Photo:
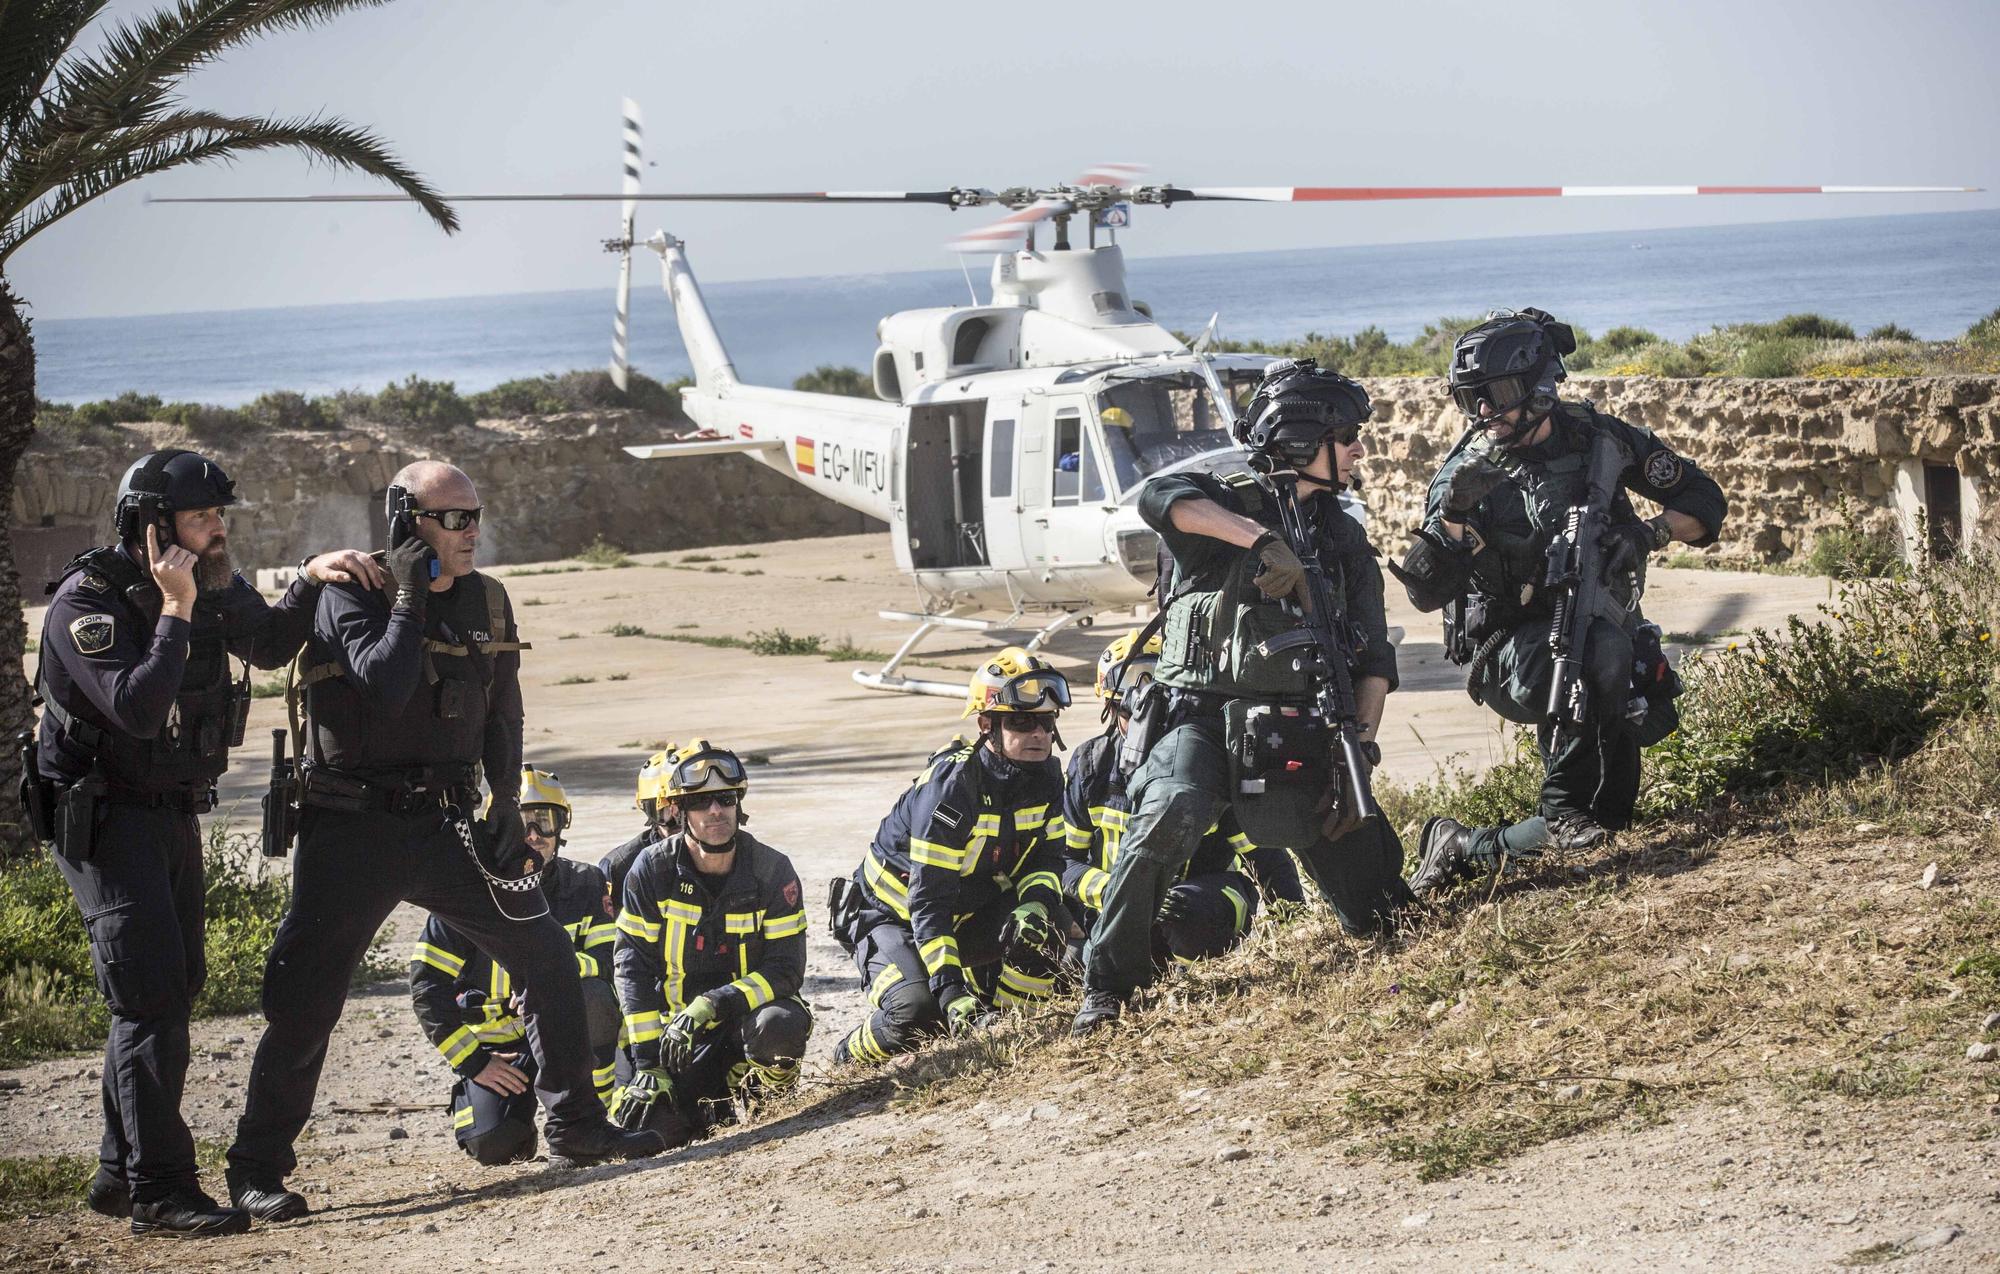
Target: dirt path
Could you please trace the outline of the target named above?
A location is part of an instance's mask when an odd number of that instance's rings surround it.
[[[1017,1107],[948,1106],[921,1114],[833,1091],[804,1114],[723,1137],[656,1163],[570,1175],[478,1168],[453,1149],[442,1109],[450,1073],[418,1032],[400,983],[355,995],[335,1040],[296,1182],[322,1210],[316,1219],[201,1247],[208,1269],[609,1269],[633,1258],[677,1268],[1320,1268],[1369,1262],[1392,1269],[1466,1263],[1478,1268],[1815,1268],[1870,1245],[1958,1226],[1966,1233],[1903,1262],[1906,1267],[1973,1269],[1996,1253],[1993,1158],[1941,1123],[1871,1128],[1867,1111],[1693,1108],[1656,1127],[1602,1131],[1533,1150],[1496,1171],[1433,1186],[1239,1120],[1191,1095],[1179,1120],[1135,1123],[1116,1091],[1053,1091]],[[847,677],[856,664],[604,634],[615,623],[667,634],[738,638],[775,628],[887,650],[907,631],[873,615],[913,604],[879,536],[718,550],[721,561],[579,573],[516,574],[508,584],[535,650],[526,666],[529,758],[562,774],[578,807],[576,855],[592,860],[637,829],[629,794],[637,763],[660,742],[704,734],[753,758],[753,829],[799,864],[813,916],[807,997],[816,1010],[815,1059],[858,1019],[862,1003],[852,965],[824,933],[824,878],[851,869],[894,794],[956,726],[955,703],[865,691]],[[1455,752],[1477,769],[1496,755],[1500,737],[1441,660],[1435,621],[1398,606],[1390,622],[1404,626],[1404,691],[1390,699],[1385,774],[1413,782]],[[0,1135],[12,1156],[91,1152],[97,1140],[96,1059],[75,1057],[20,1068],[0,1095]],[[1670,632],[1721,631],[1777,622],[1826,598],[1825,581],[1721,573],[1656,572],[1648,611]],[[186,1264],[188,1248],[131,1241],[102,1220],[83,1212],[31,1220],[0,1235],[5,1267],[152,1269]],[[240,1107],[257,1021],[197,1022],[186,1112],[200,1139],[227,1142]],[[1053,651],[1085,683],[1098,649],[1122,626],[1109,616],[1092,631],[1063,634]],[[945,637],[925,659],[956,681],[990,643]],[[262,783],[261,748],[245,747],[224,786],[226,800],[250,799]],[[280,722],[279,700],[257,701],[250,738]],[[1072,746],[1094,728],[1087,696],[1072,715]],[[808,1082],[832,1083],[816,1061]]]

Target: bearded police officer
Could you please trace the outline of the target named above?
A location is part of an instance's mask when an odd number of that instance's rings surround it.
[[[1337,500],[1365,449],[1359,431],[1373,409],[1359,384],[1302,360],[1273,366],[1235,427],[1257,470],[1225,474],[1181,473],[1154,479],[1140,492],[1139,511],[1172,553],[1175,580],[1167,608],[1156,688],[1167,691],[1148,713],[1165,728],[1127,780],[1130,819],[1085,955],[1085,997],[1072,1031],[1085,1034],[1116,1019],[1129,996],[1154,980],[1151,929],[1176,880],[1228,803],[1253,841],[1291,845],[1345,929],[1356,936],[1382,932],[1410,896],[1400,876],[1401,846],[1381,815],[1361,818],[1354,803],[1312,806],[1332,791],[1333,728],[1309,709],[1319,677],[1302,659],[1265,653],[1300,628],[1311,585],[1299,556],[1280,533],[1279,491],[1269,473],[1298,484],[1300,513],[1348,632],[1349,672],[1361,754],[1370,752],[1386,697],[1397,682],[1396,654],[1386,635],[1381,575],[1363,531]],[[1236,757],[1255,749],[1229,747],[1254,710],[1283,725],[1296,756],[1272,760],[1273,773],[1237,773]],[[1317,784],[1289,781],[1294,773],[1324,776]],[[1130,730],[1151,732],[1137,711]]]
[[[1497,311],[1458,339],[1448,380],[1455,403],[1471,423],[1429,486],[1425,519],[1397,573],[1419,610],[1445,610],[1447,652],[1468,670],[1468,693],[1509,721],[1536,726],[1546,772],[1536,816],[1508,826],[1475,828],[1437,817],[1424,827],[1415,890],[1425,894],[1508,857],[1592,849],[1629,822],[1639,786],[1641,750],[1675,728],[1678,681],[1662,654],[1659,631],[1639,611],[1646,558],[1674,541],[1699,546],[1714,542],[1727,513],[1718,484],[1648,431],[1557,395],[1574,333],[1542,310]],[[1550,545],[1571,523],[1571,511],[1589,508],[1592,464],[1601,471],[1602,529],[1593,550],[1602,567],[1592,589],[1606,600],[1600,611],[1572,623],[1583,719],[1559,723],[1550,716],[1556,669],[1551,633],[1559,602],[1573,594],[1548,566]],[[1658,515],[1642,521],[1626,493],[1635,491],[1662,508]]]
[[[114,515],[119,542],[72,560],[56,584],[41,634],[38,690],[46,702],[32,765],[24,773],[42,839],[54,839],[58,862],[85,919],[95,972],[111,1013],[102,1078],[104,1130],[99,1167],[86,1196],[93,1211],[130,1219],[134,1233],[227,1234],[248,1228],[246,1214],[217,1205],[199,1189],[193,1141],[179,1111],[189,1052],[188,1017],[204,980],[204,881],[198,815],[212,808],[229,746],[241,742],[248,702],[248,673],[232,676],[230,655],[263,669],[284,665],[303,643],[320,582],[356,580],[356,592],[383,581],[380,569],[364,555],[349,550],[310,559],[276,607],[270,607],[230,566],[224,509],[238,502],[233,483],[216,464],[190,451],[164,450],[139,458],[122,477]]]
[[[537,860],[524,843],[519,808],[522,738],[519,650],[510,605],[497,582],[473,570],[482,510],[472,480],[451,465],[421,461],[399,472],[389,491],[391,600],[339,585],[322,591],[304,661],[308,726],[300,833],[291,904],[274,942],[262,991],[268,1028],[257,1050],[228,1173],[234,1201],[261,1219],[289,1219],[308,1211],[305,1199],[282,1184],[297,1162],[292,1146],[309,1116],[329,1038],[339,1019],[354,968],[393,907],[405,899],[427,908],[500,965],[519,988],[551,1159],[580,1164],[659,1153],[658,1136],[613,1129],[593,1086],[591,1045],[573,945],[542,897]],[[485,819],[472,827],[480,772],[492,791]]]

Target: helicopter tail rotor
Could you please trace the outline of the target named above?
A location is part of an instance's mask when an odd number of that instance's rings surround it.
[[[628,334],[631,264],[637,197],[640,193],[642,142],[642,115],[636,102],[626,97],[622,102],[623,173],[619,239],[606,244],[607,248],[615,248],[620,254],[620,275],[617,295],[610,375],[620,393],[627,391],[629,361]]]

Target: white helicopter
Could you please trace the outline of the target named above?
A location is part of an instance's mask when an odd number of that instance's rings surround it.
[[[1210,352],[1215,321],[1191,344],[1159,325],[1129,293],[1117,235],[1136,205],[1210,201],[1309,202],[1578,196],[1959,193],[1971,188],[1900,186],[1205,187],[1143,184],[1138,166],[1106,163],[1063,186],[909,191],[645,194],[641,192],[642,116],[629,98],[623,103],[624,185],[620,194],[493,194],[445,196],[460,202],[620,201],[620,234],[604,246],[621,257],[611,373],[621,390],[627,383],[631,252],[638,247],[657,253],[695,381],[682,391],[684,412],[701,428],[675,440],[625,449],[643,460],[742,452],[826,498],[888,523],[897,564],[920,590],[920,611],[879,613],[917,628],[880,670],[853,673],[868,688],[958,696],[962,685],[909,678],[898,669],[923,640],[938,629],[1035,631],[1025,644],[1035,650],[1072,623],[1087,626],[1096,612],[1134,607],[1149,599],[1157,576],[1158,537],[1138,517],[1135,500],[1144,481],[1167,472],[1240,467],[1230,425],[1273,358]],[[678,239],[664,231],[633,238],[640,202],[937,204],[951,209],[1004,206],[1006,215],[951,242],[957,252],[993,252],[989,303],[898,312],[880,320],[872,378],[877,401],[748,384],[739,379]],[[399,195],[169,198],[158,202],[401,202]]]

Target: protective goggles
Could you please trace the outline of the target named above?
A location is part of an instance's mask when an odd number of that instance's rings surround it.
[[[713,807],[734,808],[740,804],[740,795],[732,791],[718,791],[692,794],[678,799],[681,805],[687,811],[704,811]]]
[[[1474,420],[1497,418],[1522,405],[1527,400],[1528,390],[1522,378],[1509,375],[1479,385],[1459,387],[1452,390],[1453,400],[1463,414]]]
[[[1012,733],[1027,733],[1039,731],[1053,733],[1056,727],[1056,713],[1021,713],[1017,712],[997,715],[1003,730]]]
[[[1050,669],[1031,669],[1008,679],[989,698],[984,710],[1023,713],[1046,709],[1060,710],[1071,705],[1071,694],[1067,680],[1062,674]]]
[[[431,519],[437,521],[443,530],[450,531],[462,531],[480,522],[483,512],[483,506],[466,509],[419,510],[412,511],[414,517]]]
[[[1158,656],[1145,656],[1113,665],[1109,672],[1109,678],[1100,693],[1100,698],[1117,699],[1127,690],[1140,686],[1152,679],[1157,669]]]
[[[732,786],[743,784],[746,780],[745,768],[735,754],[719,751],[700,752],[679,763],[673,770],[668,781],[668,790],[674,792],[694,792],[706,787],[711,776],[719,777],[724,784]]]
[[[567,820],[561,811],[553,809],[532,809],[522,811],[523,826],[526,831],[545,837],[556,837],[566,828]]]

